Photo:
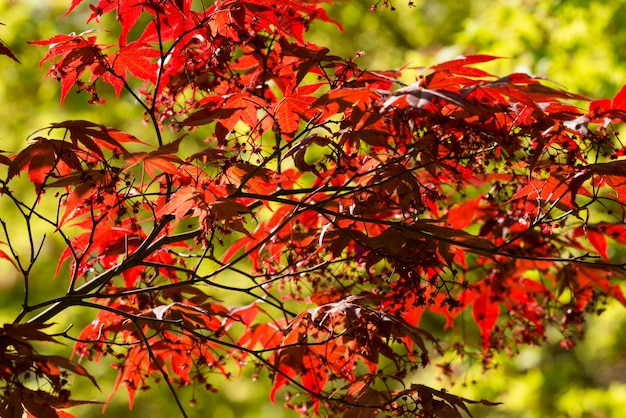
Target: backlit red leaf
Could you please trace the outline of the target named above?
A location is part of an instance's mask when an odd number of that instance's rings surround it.
[[[483,346],[486,350],[490,345],[490,338],[491,334],[494,329],[500,311],[499,304],[491,299],[490,294],[483,294],[474,301],[472,310],[473,316],[480,330],[483,340]]]
[[[295,133],[302,122],[306,122],[312,118],[316,113],[311,107],[312,104],[316,99],[310,96],[287,96],[277,103],[274,108],[274,116],[283,133],[287,134],[291,134]]]

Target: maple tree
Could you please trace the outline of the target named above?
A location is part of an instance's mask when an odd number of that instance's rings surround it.
[[[346,60],[304,40],[305,33],[314,19],[336,25],[316,1],[225,0],[207,4],[185,0],[100,0],[87,22],[98,27],[101,16],[112,13],[119,24],[117,44],[102,44],[96,31],[58,35],[31,43],[49,48],[41,62],[61,85],[60,102],[74,89],[84,94],[93,106],[108,106],[126,94],[136,100],[154,134],[141,137],[87,120],[62,120],[35,134],[20,152],[0,155],[0,163],[5,169],[0,190],[23,218],[30,244],[28,255],[19,253],[9,226],[1,219],[4,235],[0,257],[11,262],[24,279],[24,300],[14,322],[1,327],[2,354],[0,416],[71,417],[65,409],[85,402],[71,398],[68,373],[96,382],[82,361],[115,358],[116,390],[124,385],[132,408],[135,395],[156,379],[169,387],[184,416],[176,389],[194,384],[212,391],[216,373],[231,378],[230,364],[267,372],[274,381],[269,396],[275,402],[279,390],[289,390],[285,405],[305,415],[461,417],[473,401],[412,381],[410,377],[444,351],[473,356],[471,341],[447,344],[421,324],[423,315],[441,316],[450,328],[467,312],[478,329],[479,356],[487,369],[495,352],[546,342],[548,328],[560,330],[565,349],[582,336],[585,314],[601,312],[608,297],[626,303],[614,280],[623,277],[626,268],[616,247],[626,241],[625,211],[626,175],[625,151],[615,126],[626,119],[626,87],[613,98],[593,101],[553,86],[541,77],[517,73],[499,78],[477,67],[496,58],[485,54],[462,57],[426,68],[379,71],[360,69],[357,57]],[[47,223],[65,243],[57,268],[57,280],[68,287],[62,295],[40,303],[31,301],[32,270],[39,257],[34,221]],[[81,331],[45,332],[61,313],[76,306],[92,310],[95,319]],[[75,343],[71,358],[40,353],[33,344],[64,339]],[[117,96],[104,101],[101,90],[109,84]],[[30,195],[14,184],[25,177],[31,186]],[[83,0],[73,0],[66,15],[83,6]],[[18,60],[2,42],[0,53]],[[59,210],[50,214],[50,200]]]

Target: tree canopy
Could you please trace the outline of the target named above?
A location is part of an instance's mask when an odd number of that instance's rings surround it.
[[[501,76],[480,69],[499,58],[483,54],[465,55],[430,66],[379,71],[360,67],[361,52],[347,59],[307,40],[307,31],[313,20],[340,27],[316,1],[227,0],[219,2],[100,0],[80,33],[60,34],[30,42],[47,49],[41,63],[60,86],[61,104],[75,91],[92,112],[132,99],[134,115],[150,128],[135,134],[82,117],[55,122],[33,134],[18,152],[0,154],[2,200],[18,213],[19,224],[0,217],[4,237],[0,253],[23,280],[22,307],[0,331],[3,340],[0,416],[70,417],[66,408],[91,402],[73,398],[68,373],[99,386],[86,361],[112,357],[117,374],[113,392],[125,388],[131,409],[137,393],[158,382],[168,387],[183,416],[187,415],[177,389],[188,386],[212,392],[216,378],[236,379],[240,368],[271,377],[270,398],[303,415],[461,417],[476,402],[423,383],[418,371],[434,362],[444,374],[453,372],[440,354],[479,359],[486,370],[497,352],[515,353],[520,346],[544,344],[549,329],[560,332],[562,348],[569,349],[583,336],[586,316],[602,312],[608,299],[626,303],[618,284],[626,265],[618,247],[626,241],[624,203],[626,164],[618,130],[626,115],[626,87],[609,99],[589,100],[539,76],[519,72]],[[47,249],[46,233],[60,238],[54,295],[33,296],[38,262]],[[57,331],[47,331],[69,311],[89,316],[89,322],[74,331],[71,319]],[[72,357],[48,353],[37,342],[72,341]],[[441,338],[440,328],[466,330],[457,340]],[[88,6],[81,0],[74,0],[65,15]],[[0,53],[16,61],[20,58],[2,43]]]

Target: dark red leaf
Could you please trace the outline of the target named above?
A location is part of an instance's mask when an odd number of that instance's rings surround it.
[[[20,63],[20,62],[10,49],[0,40],[0,55],[4,55],[7,56],[12,59],[18,63]]]

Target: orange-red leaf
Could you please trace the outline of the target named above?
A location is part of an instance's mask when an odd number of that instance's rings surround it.
[[[309,121],[315,114],[315,112],[311,106],[316,99],[310,96],[293,95],[282,98],[274,107],[274,116],[283,133],[288,134],[292,134],[296,132],[300,123]]]

